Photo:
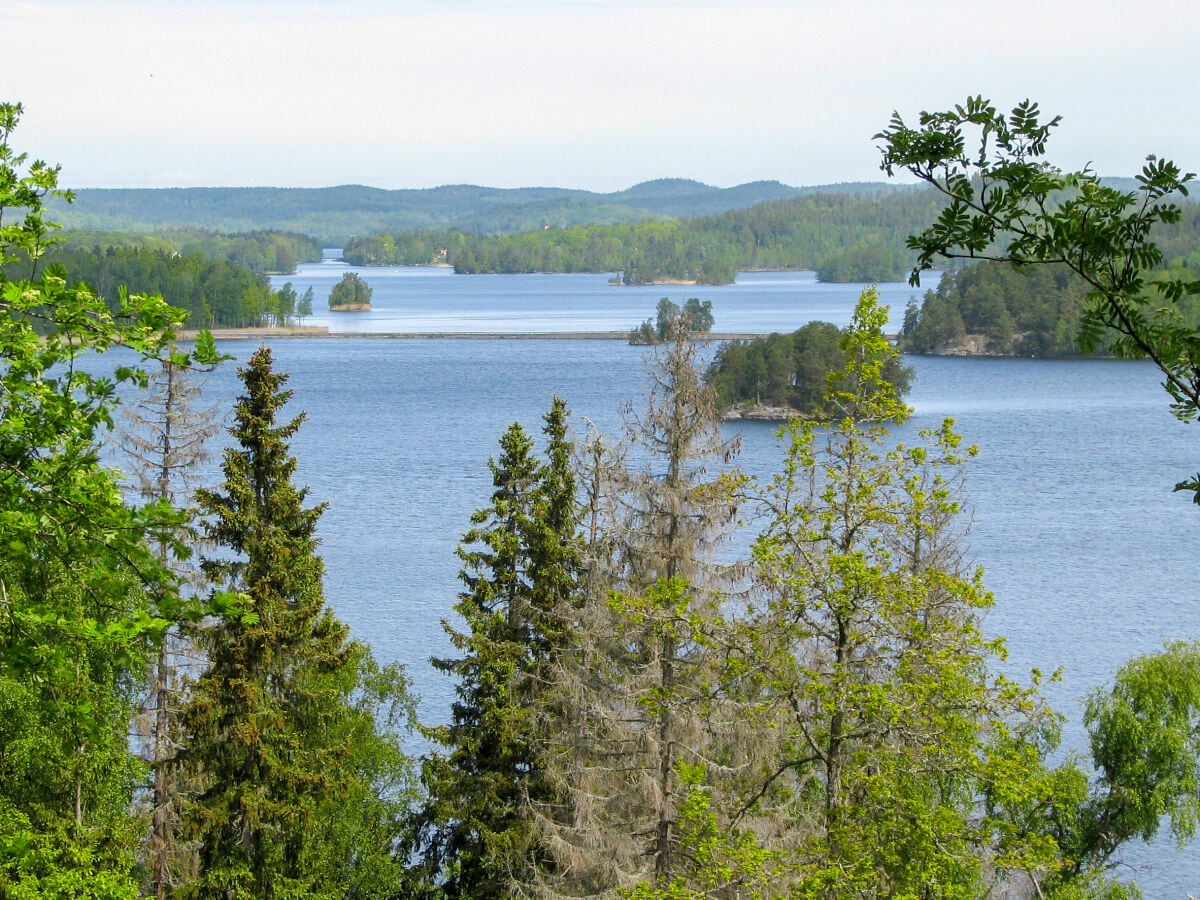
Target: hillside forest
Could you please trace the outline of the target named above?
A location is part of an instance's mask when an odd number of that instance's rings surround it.
[[[241,382],[215,484],[196,485],[220,413],[202,404],[204,374],[224,362],[206,331],[185,352],[172,339],[188,315],[159,296],[121,292],[118,308],[57,265],[43,265],[45,197],[58,195],[57,172],[12,148],[21,106],[0,103],[0,297],[0,895],[9,898],[448,898],[583,897],[644,900],[888,897],[1118,899],[1139,895],[1115,867],[1126,845],[1169,827],[1182,841],[1194,837],[1200,782],[1200,645],[1180,642],[1123,666],[1085,702],[1088,758],[1057,754],[1062,719],[1042,699],[1038,671],[1021,680],[998,673],[1005,645],[982,627],[993,600],[980,573],[963,561],[962,464],[974,454],[947,420],[901,444],[889,432],[910,415],[891,377],[900,360],[874,289],[864,289],[823,386],[824,423],[794,417],[780,432],[784,461],[775,475],[755,482],[737,469],[737,442],[721,437],[715,391],[699,371],[687,308],[663,308],[665,333],[650,362],[650,389],[617,436],[575,431],[567,401],[555,398],[536,433],[516,421],[497,437],[489,495],[460,530],[461,588],[445,626],[454,653],[431,664],[456,680],[455,700],[440,724],[416,723],[407,674],[350,637],[324,592],[317,528],[325,506],[310,501],[290,445],[305,421],[287,411],[292,394],[265,345],[237,372]],[[1012,214],[970,224],[1005,207],[975,201],[971,179],[941,178],[954,213],[917,234],[924,255],[994,225],[1004,254],[1024,264],[1067,260],[1092,286],[1082,319],[1111,329],[1115,353],[1150,355],[1181,418],[1200,410],[1195,330],[1145,311],[1140,270],[1119,284],[1100,281],[1112,267],[1053,241],[1020,243],[1046,223]],[[920,128],[984,127],[1007,155],[1005,196],[1016,202],[1040,154],[1037,110],[1006,118],[979,99]],[[1159,265],[1149,226],[1178,218],[1170,202],[1145,207],[1083,181],[1092,208],[1062,207],[1089,228],[1133,235],[1114,252]],[[932,140],[897,117],[883,135],[886,164],[924,174],[961,165],[953,140]],[[1166,198],[1192,178],[1169,164],[1146,169],[1146,191]],[[729,560],[728,537],[744,519],[756,523],[750,552]],[[130,362],[93,376],[79,358],[109,350]],[[1200,295],[1200,285],[1179,277],[1160,288],[1165,304]],[[129,486],[102,462],[104,448],[124,454]]]

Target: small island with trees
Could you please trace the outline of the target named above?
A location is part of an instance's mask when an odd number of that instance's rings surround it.
[[[690,335],[704,335],[710,333],[714,324],[711,301],[701,301],[697,298],[689,298],[682,308],[664,296],[657,304],[655,320],[647,319],[630,332],[629,341],[630,345],[655,345],[669,340],[673,323],[681,322]]]
[[[333,288],[329,297],[329,310],[334,311],[372,311],[371,301],[373,290],[368,283],[361,279],[356,272],[347,272]]]
[[[706,382],[715,390],[718,407],[725,418],[783,420],[796,417],[825,421],[838,414],[830,404],[837,394],[830,390],[830,373],[843,371],[847,365],[846,347],[847,331],[827,322],[813,321],[790,334],[773,333],[766,337],[726,342],[719,348],[705,375]],[[901,397],[909,388],[911,370],[900,363],[898,354],[885,355],[880,377]],[[865,295],[874,302],[878,296],[874,289],[869,289]]]

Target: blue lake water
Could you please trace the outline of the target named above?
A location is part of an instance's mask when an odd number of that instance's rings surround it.
[[[654,314],[657,301],[664,296],[681,305],[690,296],[712,301],[716,331],[751,332],[792,331],[813,320],[829,321],[840,326],[848,323],[853,300],[848,307],[845,297],[856,297],[861,286],[819,284],[813,272],[740,273],[736,284],[723,286],[615,286],[608,284],[609,275],[457,275],[445,267],[352,267],[336,262],[302,265],[294,275],[271,279],[276,286],[289,281],[301,295],[308,286],[314,290],[314,315],[303,324],[327,326],[333,332],[387,333],[628,331]],[[330,312],[327,299],[335,283],[348,271],[357,272],[373,290],[372,312]],[[908,297],[920,292],[902,283],[881,284],[882,302],[892,304],[898,323]],[[937,284],[937,272],[923,278],[922,290]]]
[[[949,415],[981,454],[969,464],[966,489],[974,520],[967,547],[997,599],[986,627],[1009,638],[1008,672],[1063,669],[1063,679],[1045,690],[1055,707],[1069,716],[1065,744],[1085,750],[1078,714],[1082,698],[1131,656],[1159,649],[1165,640],[1200,637],[1193,559],[1200,509],[1170,487],[1200,467],[1196,428],[1173,421],[1153,367],[1123,362],[909,358],[917,376],[909,399],[916,412],[907,429],[930,427]],[[473,509],[486,504],[491,488],[486,462],[503,428],[516,419],[535,432],[553,395],[565,397],[580,431],[588,421],[615,436],[623,403],[638,401],[646,382],[642,350],[617,341],[415,339],[278,339],[271,344],[279,370],[291,372],[292,408],[309,416],[292,445],[299,459],[299,480],[312,485],[312,499],[331,504],[321,524],[329,603],[381,659],[404,661],[421,697],[422,715],[433,721],[446,715],[453,687],[426,664],[430,656],[451,653],[439,623],[450,611],[458,589],[455,547]],[[845,324],[860,287],[818,285],[805,273],[750,274],[726,288],[610,288],[601,276],[453,276],[445,270],[361,270],[375,289],[375,312],[317,316],[316,323],[347,331],[620,331],[651,315],[658,297],[711,299],[719,331],[793,330],[814,317]],[[1200,860],[1163,839],[1125,854],[1148,897],[1180,897],[1200,892]],[[768,424],[729,425],[743,434],[742,468],[766,478],[779,467],[780,449]],[[205,396],[226,406],[238,390],[233,365],[216,372]],[[336,282],[344,266],[305,267],[290,280],[298,287]],[[903,284],[882,287],[896,311],[913,291]],[[227,342],[223,349],[245,360],[255,343]]]

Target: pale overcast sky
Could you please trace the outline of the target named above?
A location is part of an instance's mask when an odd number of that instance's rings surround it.
[[[1102,174],[1134,174],[1150,152],[1200,170],[1200,5],[1193,0],[930,0],[910,4],[887,0],[245,0],[1,0],[0,99],[23,102],[26,112],[13,144],[63,167],[63,184],[72,187],[237,186],[323,186],[354,183],[390,188],[418,188],[450,183],[618,190],[655,177],[687,177],[723,187],[768,178],[795,185],[882,179],[872,135],[886,125],[893,108],[909,118],[980,92],[1007,107],[1029,96],[1065,118],[1052,143],[1055,163],[1074,168],[1090,162]]]

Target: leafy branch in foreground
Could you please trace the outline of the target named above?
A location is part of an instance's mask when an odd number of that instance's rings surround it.
[[[875,139],[881,142],[882,167],[890,176],[903,169],[942,192],[950,201],[934,223],[907,242],[919,255],[909,281],[919,285],[919,276],[940,257],[996,260],[1016,264],[1063,264],[1089,287],[1077,341],[1086,352],[1096,348],[1108,328],[1118,336],[1107,345],[1120,358],[1149,358],[1163,374],[1175,416],[1188,422],[1200,415],[1200,331],[1186,323],[1181,307],[1189,298],[1200,297],[1200,281],[1190,279],[1185,268],[1151,280],[1147,274],[1161,264],[1164,256],[1150,235],[1156,226],[1178,224],[1182,210],[1171,198],[1187,195],[1187,184],[1196,177],[1170,161],[1149,156],[1133,192],[1106,186],[1090,168],[1065,173],[1045,160],[1047,142],[1060,117],[1044,121],[1038,105],[1026,99],[1006,115],[982,97],[974,97],[946,112],[921,112],[918,127],[909,127],[897,112]],[[1199,477],[1179,484],[1176,490],[1191,490],[1200,503]]]

